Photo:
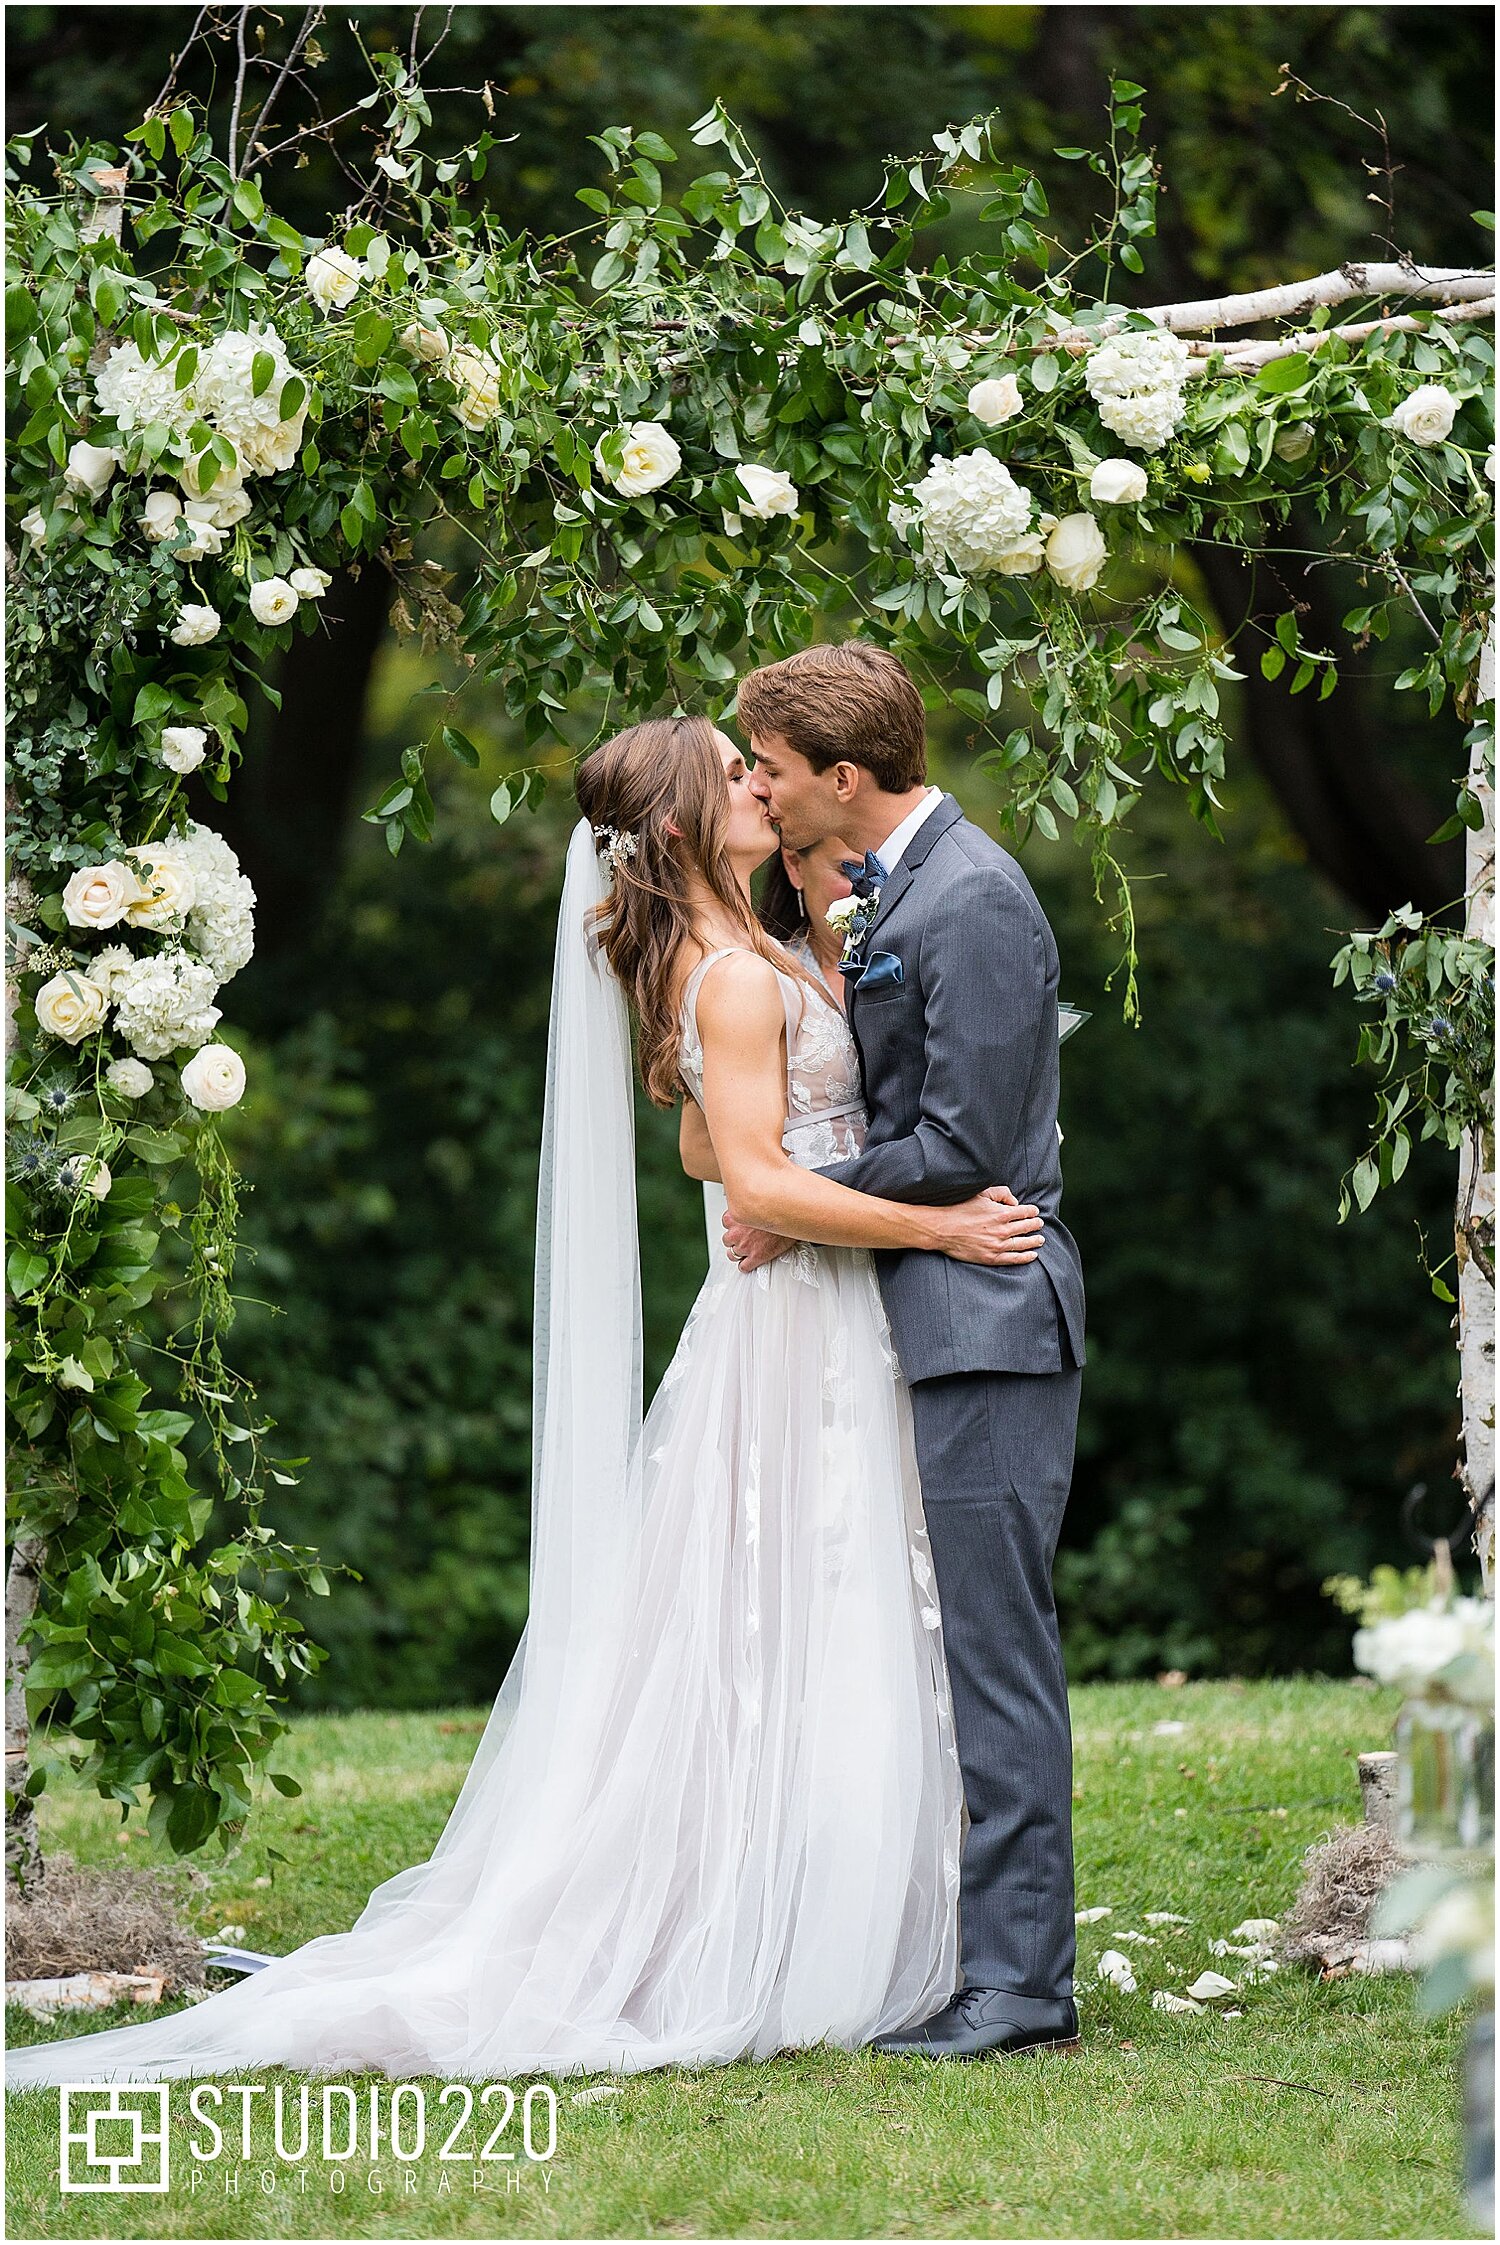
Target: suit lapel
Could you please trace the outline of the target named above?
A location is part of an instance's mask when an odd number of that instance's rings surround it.
[[[941,801],[923,821],[881,891],[877,910],[872,921],[865,947],[867,953],[876,933],[910,888],[915,875],[939,836],[964,816],[961,807],[951,794],[945,793]]]

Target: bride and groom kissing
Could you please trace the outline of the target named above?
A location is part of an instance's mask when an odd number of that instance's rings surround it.
[[[451,1816],[430,1857],[378,1886],[349,1932],[316,1939],[220,1994],[164,2019],[10,2053],[12,2085],[285,2067],[492,2078],[727,2063],[821,2042],[948,2060],[1077,2046],[1069,1711],[1050,1574],[1069,1487],[1084,1344],[1080,1258],[1059,1216],[1057,946],[1021,866],[927,781],[923,703],[897,659],[857,641],[809,648],[747,676],[737,701],[753,762],[704,718],[647,720],[583,759],[558,926],[538,1200],[531,1613]],[[632,1067],[657,1105],[683,1104],[685,1165],[725,1187],[725,1237],[644,1417]],[[810,856],[837,839],[855,875],[837,989],[806,942],[779,942],[754,915],[750,879],[778,848]]]

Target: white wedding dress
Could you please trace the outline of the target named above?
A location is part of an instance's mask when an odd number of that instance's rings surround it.
[[[351,1931],[316,1939],[255,1975],[168,2018],[11,2052],[10,2085],[229,2073],[265,2066],[484,2079],[730,2062],[824,2041],[850,2047],[936,2009],[955,1988],[962,1793],[909,1414],[868,1252],[803,1245],[748,1278],[717,1253],[650,1410],[641,1422],[629,1040],[619,989],[580,937],[584,908],[605,892],[587,825],[573,835],[558,943],[538,1224],[537,1445],[531,1617],[450,1820],[431,1858],[377,1887]],[[853,1043],[838,1003],[781,973],[787,1020],[787,1151],[806,1167],[857,1151],[864,1126]],[[701,1092],[696,996],[718,953],[691,976],[683,1003],[681,1073]]]

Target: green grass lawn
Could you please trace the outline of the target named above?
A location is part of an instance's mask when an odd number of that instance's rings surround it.
[[[173,2187],[166,2196],[61,2195],[55,2091],[10,2098],[8,2234],[13,2237],[529,2237],[1452,2238],[1473,2236],[1458,2189],[1460,2015],[1422,2020],[1408,1978],[1326,1982],[1288,1970],[1229,1999],[1242,2017],[1173,2015],[1151,2009],[1152,1988],[1183,1988],[1206,1964],[1236,1974],[1207,1947],[1244,1918],[1286,1914],[1306,1845],[1360,1813],[1355,1754],[1387,1745],[1397,1695],[1355,1683],[1300,1679],[1260,1684],[1092,1685],[1073,1692],[1078,1907],[1110,1906],[1112,1916],[1078,1929],[1083,2053],[947,2067],[823,2049],[765,2063],[633,2077],[614,2095],[577,2105],[578,2082],[558,2083],[557,2151],[549,2162],[439,2162],[435,2083],[428,2154],[407,2173],[391,2157],[348,2167],[339,2195],[319,2154],[297,2170],[273,2158],[269,2117],[255,2119],[251,2159],[193,2166],[185,2084],[173,2084]],[[428,1850],[455,1794],[483,1720],[480,1714],[301,1719],[280,1758],[306,1789],[294,1802],[269,1794],[235,1860],[206,1859],[194,1907],[200,1931],[242,1925],[250,1945],[277,1951],[351,1922],[373,1884]],[[87,1861],[144,1860],[146,1841],[98,1800],[60,1787],[45,1795],[47,1841]],[[1096,1979],[1097,1957],[1126,1930],[1155,1931],[1158,1947],[1129,1946],[1140,1988],[1127,1996]],[[1146,1928],[1144,1913],[1172,1910],[1192,1921],[1182,1929]],[[54,2033],[10,2012],[14,2040]]]

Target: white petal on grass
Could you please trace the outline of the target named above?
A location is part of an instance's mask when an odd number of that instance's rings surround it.
[[[1075,1912],[1075,1923],[1083,1924],[1096,1922],[1112,1914],[1112,1906],[1097,1906]]]
[[[1144,1934],[1137,1931],[1120,1931],[1115,1938],[1119,1941],[1133,1944],[1154,1946],[1159,1944],[1156,1937]]]
[[[1203,2004],[1164,1990],[1157,1990],[1151,1997],[1152,2007],[1160,2011],[1170,2013],[1188,2013],[1201,2014],[1204,2009]]]
[[[1129,1958],[1118,1950],[1110,1949],[1101,1955],[1096,1968],[1098,1977],[1106,1980],[1123,1992],[1135,1992],[1137,1984]]]
[[[1187,1726],[1183,1720],[1168,1719],[1159,1721],[1153,1724],[1152,1729],[1153,1735],[1175,1735],[1184,1732]]]
[[[1229,1939],[1234,1940],[1240,1939],[1263,1942],[1275,1939],[1280,1930],[1279,1921],[1269,1918],[1250,1918],[1240,1922],[1231,1932]]]
[[[1202,1972],[1186,1991],[1189,1996],[1202,2001],[1210,2001],[1230,1993],[1236,1992],[1237,1986],[1236,1982],[1215,1971],[1209,1969]]]
[[[585,2105],[621,2095],[623,2091],[618,2085],[600,2084],[571,2094],[569,2101],[576,2105]]]
[[[1164,1925],[1168,1924],[1185,1926],[1193,1922],[1188,1917],[1168,1911],[1144,1913],[1145,1923],[1149,1924]]]

